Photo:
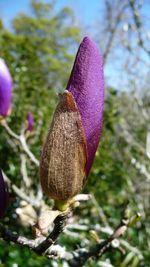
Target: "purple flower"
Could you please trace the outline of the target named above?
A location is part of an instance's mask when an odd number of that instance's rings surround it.
[[[70,78],[67,86],[67,90],[71,92],[73,95],[80,113],[83,126],[85,133],[87,144],[87,150],[88,156],[86,166],[86,175],[88,175],[92,165],[97,147],[101,136],[102,130],[103,117],[104,99],[104,85],[103,64],[103,60],[98,48],[97,48],[95,44],[89,37],[85,37],[80,45],[74,64]]]
[[[0,116],[4,117],[8,115],[10,108],[11,104],[12,92],[12,81],[10,73],[6,65],[4,60],[0,58]]]
[[[7,207],[8,201],[8,189],[3,177],[2,171],[0,169],[0,217],[1,219],[4,215]]]
[[[98,49],[94,43],[86,36],[82,42],[79,48],[69,82],[68,81],[67,89],[60,97],[59,102],[54,113],[52,123],[45,142],[40,163],[40,179],[43,191],[51,198],[55,199],[55,204],[58,209],[64,210],[70,199],[81,191],[85,183],[94,159],[95,153],[101,136],[103,115],[104,95],[103,61]]]
[[[33,128],[34,121],[33,120],[33,116],[31,112],[28,112],[27,115],[27,124],[26,131],[32,132]]]

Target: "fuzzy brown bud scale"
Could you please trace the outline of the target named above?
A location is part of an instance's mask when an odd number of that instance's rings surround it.
[[[70,199],[81,191],[86,180],[85,170],[85,166],[87,161],[87,152],[86,141],[84,131],[81,120],[81,117],[72,93],[66,90],[60,97],[60,100],[56,108],[51,126],[44,146],[40,164],[40,178],[43,191],[51,198],[57,200],[61,200],[66,201]]]

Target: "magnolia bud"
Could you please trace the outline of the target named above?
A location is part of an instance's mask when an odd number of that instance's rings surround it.
[[[86,147],[86,142],[84,132],[82,125],[81,118],[77,106],[73,97],[71,93],[66,90],[61,97],[55,112],[53,118],[52,124],[45,143],[40,164],[40,178],[42,187],[44,192],[51,198],[57,200],[61,200],[65,201],[71,199],[72,197],[80,192],[85,182],[85,168],[87,156]]]
[[[0,58],[0,119],[1,119],[9,115],[11,107],[12,89],[12,79],[8,68],[4,60]]]
[[[89,38],[85,36],[78,50],[69,81],[68,80],[67,89],[62,96],[54,114],[53,121],[46,141],[44,147],[40,167],[40,177],[43,190],[48,196],[56,200],[55,205],[57,208],[63,211],[71,204],[70,199],[81,191],[86,181],[92,166],[98,144],[101,137],[103,117],[104,97],[104,86],[103,63],[102,57],[94,42]]]
[[[25,130],[27,132],[32,132],[33,131],[33,127],[34,123],[33,116],[31,112],[28,112],[27,115],[27,126]]]

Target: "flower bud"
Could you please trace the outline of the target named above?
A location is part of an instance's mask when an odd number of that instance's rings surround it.
[[[104,84],[103,61],[102,56],[99,51],[99,50],[93,41],[89,37],[85,37],[80,45],[74,64],[70,78],[68,83],[67,88],[73,95],[80,113],[83,126],[85,133],[87,144],[87,150],[88,156],[86,166],[86,175],[88,176],[92,165],[102,132],[103,120],[104,98]]]
[[[12,81],[10,73],[3,59],[0,58],[0,117],[5,117],[9,114],[11,106],[12,90]]]
[[[44,147],[40,164],[40,178],[42,187],[44,192],[50,197],[56,200],[67,200],[72,198],[72,197],[80,192],[83,186],[85,178],[85,166],[87,157],[86,150],[86,142],[84,132],[81,121],[80,115],[73,97],[71,93],[66,90],[61,97],[55,112],[53,118],[52,124],[47,137]]]
[[[87,37],[85,37],[80,45],[66,90],[61,97],[53,117],[53,121],[46,140],[43,151],[40,166],[40,177],[43,190],[48,196],[56,200],[57,206],[63,204],[62,211],[65,205],[67,207],[66,202],[68,203],[70,199],[81,191],[86,181],[93,162],[96,150],[101,136],[103,115],[104,95],[103,61],[98,49],[94,43]]]
[[[33,127],[34,121],[33,120],[33,116],[31,112],[28,112],[27,115],[27,126],[25,131],[28,132],[26,131],[31,132],[33,131]]]

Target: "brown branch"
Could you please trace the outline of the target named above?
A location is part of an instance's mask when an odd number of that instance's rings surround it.
[[[43,236],[35,239],[27,239],[26,237],[20,236],[18,234],[10,232],[7,228],[0,224],[0,237],[4,239],[6,241],[15,243],[21,246],[25,246],[37,253],[39,255],[44,255],[50,258],[58,257],[67,260],[69,265],[72,267],[84,266],[85,263],[89,258],[94,257],[101,257],[110,247],[113,240],[117,239],[123,235],[126,231],[128,226],[129,221],[125,211],[123,218],[121,222],[114,232],[105,240],[93,246],[86,249],[85,248],[81,248],[72,252],[66,252],[65,250],[59,255],[58,255],[60,250],[61,252],[61,248],[59,245],[59,249],[55,250],[55,246],[53,246],[56,241],[61,233],[62,233],[66,224],[68,217],[70,216],[71,210],[69,210],[65,212],[58,215],[54,221],[54,227],[52,231],[46,238],[44,237]]]
[[[80,266],[80,267],[84,266],[84,265],[89,258],[94,257],[99,257],[99,258],[110,248],[111,244],[112,241],[121,237],[126,231],[128,227],[129,219],[127,216],[126,211],[125,209],[124,215],[119,225],[110,237],[94,246],[90,247],[88,250],[84,249],[80,249],[76,251],[75,250],[74,257],[70,260],[69,261],[69,265],[72,267],[76,267]]]
[[[51,254],[49,249],[56,241],[59,236],[63,231],[67,220],[70,215],[70,211],[67,211],[57,216],[55,220],[54,221],[54,227],[52,231],[46,238],[42,236],[42,237],[34,239],[29,239],[25,237],[18,235],[20,234],[14,233],[12,232],[0,223],[0,237],[4,240],[10,242],[12,242],[21,246],[23,246],[27,247],[35,252],[40,255],[42,255],[44,254],[48,256]]]
[[[11,242],[12,242],[21,246],[25,246],[31,249],[34,249],[37,244],[36,245],[36,240],[32,239],[29,239],[25,237],[21,236],[16,233],[14,233],[12,232],[0,223],[0,238],[1,238],[6,241]]]
[[[55,220],[54,221],[54,227],[53,231],[49,234],[47,238],[34,249],[35,252],[41,255],[42,254],[46,252],[48,248],[52,246],[56,241],[59,236],[63,231],[65,227],[67,220],[70,215],[70,210],[69,212],[65,212],[57,216]]]

